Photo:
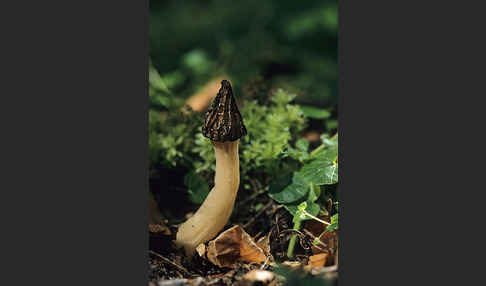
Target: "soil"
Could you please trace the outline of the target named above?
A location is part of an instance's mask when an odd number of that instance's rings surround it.
[[[174,242],[178,225],[149,225],[149,270],[148,277],[150,286],[201,285],[295,285],[291,278],[286,280],[283,276],[277,275],[270,281],[261,281],[253,280],[244,275],[252,271],[259,271],[266,270],[274,273],[279,271],[275,263],[258,264],[250,263],[238,263],[232,268],[221,268],[213,264],[207,259],[196,254],[192,259],[187,258],[182,250],[176,248]],[[269,201],[263,196],[253,198],[251,204],[266,203],[257,211],[251,207],[240,206],[237,215],[233,216],[225,229],[237,224],[243,227],[251,237],[258,238],[270,234],[270,251],[276,262],[292,265],[299,265],[297,273],[304,273],[309,277],[319,277],[330,283],[316,285],[337,285],[337,267],[330,266],[310,269],[307,265],[307,271],[303,270],[308,263],[310,257],[315,249],[312,245],[313,238],[311,233],[307,234],[303,232],[298,233],[298,240],[293,261],[289,260],[286,256],[287,247],[291,234],[296,232],[291,229],[292,223],[292,218],[282,206],[277,205],[274,201]],[[309,225],[311,231],[313,226]]]

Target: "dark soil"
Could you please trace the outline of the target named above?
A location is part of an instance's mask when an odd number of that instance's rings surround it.
[[[279,275],[270,283],[264,283],[257,281],[247,281],[242,277],[249,271],[262,268],[274,272],[274,264],[261,265],[241,263],[234,268],[219,268],[206,259],[196,254],[192,259],[188,259],[182,251],[176,248],[174,243],[177,226],[171,225],[150,229],[149,258],[149,286],[164,285],[171,286],[184,285],[286,285]],[[276,262],[285,262],[286,258],[286,252],[290,236],[293,232],[291,228],[291,217],[283,207],[277,205],[272,201],[267,200],[265,205],[257,211],[251,208],[241,208],[237,215],[232,218],[225,229],[235,224],[239,224],[253,237],[261,237],[270,233],[271,252]],[[311,237],[299,234],[299,247],[295,248],[295,260],[303,265],[307,264],[308,258],[312,253],[311,249],[312,241]],[[254,198],[252,205],[266,200],[265,196]],[[337,285],[337,279],[332,279],[331,285]],[[295,278],[290,277],[289,283]],[[167,235],[167,229],[171,231]]]

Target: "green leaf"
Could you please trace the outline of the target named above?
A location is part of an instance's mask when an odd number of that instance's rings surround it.
[[[327,110],[314,107],[310,106],[300,106],[302,111],[304,115],[311,118],[320,119],[326,119],[330,117],[331,115],[332,114],[328,111]]]
[[[188,173],[187,173],[184,178],[184,183],[187,187],[188,188],[189,198],[193,203],[198,204],[202,204],[210,191],[208,184],[196,173],[193,171]]]
[[[317,185],[321,185],[334,184],[338,182],[338,164],[337,160],[338,156],[338,135],[336,134],[333,138],[325,140],[327,138],[323,138],[323,147],[320,146],[317,151],[317,149],[311,154],[311,158],[315,158],[303,166],[299,173],[305,180],[309,182]]]
[[[338,229],[338,214],[336,214],[331,217],[331,224],[326,227],[327,230],[329,231],[333,231],[337,229]]]
[[[306,209],[307,207],[307,203],[305,202],[302,203],[298,205],[298,210],[302,211]]]
[[[336,120],[329,120],[325,122],[326,126],[326,129],[329,130],[333,130],[337,128],[338,128],[338,121]]]
[[[317,158],[325,156],[325,153],[330,149],[334,148],[336,149],[336,153],[337,155],[338,141],[338,135],[337,133],[331,138],[330,139],[328,134],[322,134],[321,136],[322,144],[317,148],[310,153],[310,158]]]
[[[337,132],[332,138],[329,138],[329,135],[326,133],[321,135],[322,144],[327,146],[328,147],[336,147],[338,144],[338,136]]]
[[[299,139],[298,141],[297,139],[296,146],[299,150],[307,153],[309,145],[309,142],[304,139]]]
[[[300,220],[312,219],[304,214],[303,213],[303,209],[309,213],[314,216],[318,215],[321,208],[315,201],[319,198],[321,192],[319,186],[315,185],[311,185],[306,201],[300,203],[288,204],[284,206],[294,217],[299,217]]]
[[[338,182],[338,164],[326,158],[320,158],[312,161],[308,164],[304,165],[298,173],[301,176],[308,182],[318,185],[323,185],[334,184]]]
[[[302,211],[299,211],[298,206],[298,204],[287,204],[283,206],[286,209],[295,217],[300,217],[301,221],[302,220],[312,219],[309,217],[304,215],[302,219],[301,215]],[[316,203],[307,201],[306,204],[307,204],[306,211],[312,215],[317,216],[320,210],[320,206]]]
[[[308,201],[311,202],[315,202],[319,197],[321,193],[320,187],[317,185],[310,184],[310,189],[308,197]]]
[[[285,184],[283,181],[277,182],[270,186],[269,195],[271,198],[280,203],[285,204],[296,202],[305,197],[309,190],[309,186],[305,180],[297,173],[294,173],[292,179],[292,183],[282,189],[278,188]]]
[[[332,216],[331,219],[331,224],[337,224],[338,222],[338,214],[336,214]]]

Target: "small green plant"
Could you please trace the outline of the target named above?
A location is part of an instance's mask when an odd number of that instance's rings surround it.
[[[327,231],[331,232],[338,229],[338,214],[333,215],[331,218],[331,222],[327,222],[315,216],[307,211],[307,202],[304,202],[299,205],[297,210],[293,218],[294,230],[298,231],[300,229],[302,221],[308,219],[312,219],[326,225],[326,230],[316,237],[313,243],[314,245],[318,245],[321,238],[323,234]],[[292,234],[287,251],[287,255],[290,259],[293,255],[296,239],[297,238],[296,234]]]
[[[333,185],[338,183],[338,136],[337,134],[330,138],[326,135],[321,136],[322,144],[312,152],[308,153],[308,145],[302,141],[297,141],[296,145],[297,149],[290,148],[284,153],[303,163],[302,167],[297,171],[285,174],[275,180],[277,183],[271,185],[269,195],[271,198],[280,203],[293,215],[293,229],[299,231],[302,220],[311,219],[315,219],[322,222],[317,216],[321,210],[320,205],[316,202],[319,198],[321,194],[320,186],[329,185]],[[287,253],[288,257],[293,257],[296,235],[292,234]],[[292,178],[289,183],[285,183],[284,177]]]
[[[305,118],[299,106],[291,103],[296,95],[284,91],[280,89],[273,93],[269,105],[261,105],[255,100],[245,101],[242,107],[241,112],[248,130],[248,136],[241,139],[240,157],[241,173],[242,179],[245,180],[250,173],[260,173],[273,174],[282,169],[284,164],[281,155],[283,151],[290,147],[290,143],[293,134],[300,132],[305,126]],[[195,170],[198,174],[205,171],[214,171],[214,163],[215,159],[212,145],[199,132],[195,137],[195,147],[191,150],[200,157],[194,162]]]

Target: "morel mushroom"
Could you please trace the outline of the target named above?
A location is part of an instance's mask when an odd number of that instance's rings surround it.
[[[220,232],[227,222],[232,212],[240,181],[238,145],[241,137],[247,134],[242,118],[235,101],[229,81],[223,80],[221,83],[221,87],[210,108],[206,113],[205,122],[201,133],[206,137],[210,139],[213,145],[216,158],[215,186],[210,192],[205,200],[196,213],[184,223],[180,227],[176,236],[176,244],[184,248],[187,255],[191,256],[199,244],[206,242],[213,238]]]

